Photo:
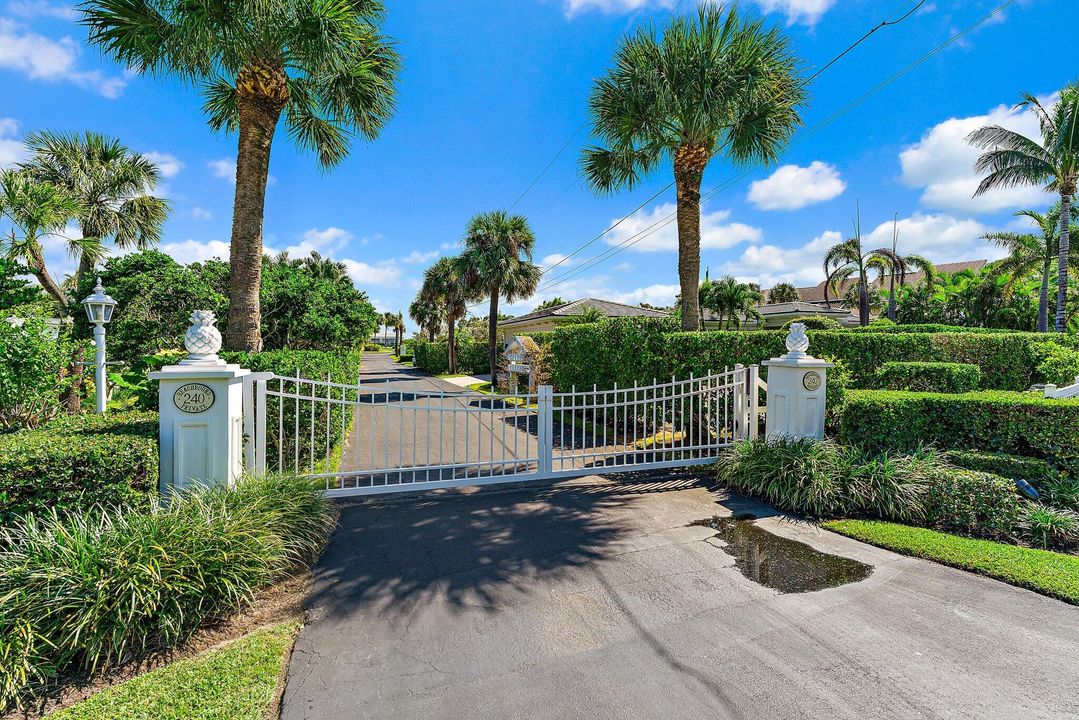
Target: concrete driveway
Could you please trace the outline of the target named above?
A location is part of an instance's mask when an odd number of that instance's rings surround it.
[[[343,504],[339,528],[317,569],[309,616],[292,656],[282,714],[286,720],[364,718],[798,718],[1062,718],[1079,716],[1079,609],[996,581],[884,551],[805,525],[770,516],[757,522],[777,534],[801,540],[817,549],[869,563],[875,568],[869,578],[833,589],[782,595],[743,576],[706,527],[687,526],[691,521],[743,509],[693,478],[586,479],[556,486],[449,492],[439,496]]]

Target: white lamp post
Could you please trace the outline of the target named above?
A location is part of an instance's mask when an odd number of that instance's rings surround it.
[[[106,374],[105,331],[104,325],[110,322],[117,301],[105,294],[100,277],[92,294],[82,301],[89,321],[94,325],[95,367],[96,413],[105,413],[106,403]]]

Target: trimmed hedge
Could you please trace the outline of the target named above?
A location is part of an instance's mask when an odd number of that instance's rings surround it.
[[[953,450],[946,453],[946,459],[952,464],[958,467],[976,471],[992,473],[1006,478],[1027,480],[1039,488],[1042,483],[1058,480],[1059,472],[1044,459],[1020,456],[1001,452],[991,452],[975,450]]]
[[[989,334],[1016,333],[1017,331],[1007,329],[960,326],[933,323],[917,324],[876,323],[876,321],[868,326],[851,328],[853,332],[872,333],[964,333]],[[1035,333],[1022,333],[1033,335]],[[1043,335],[1040,339],[1044,339]]]
[[[1079,376],[1079,351],[1052,343],[1046,343],[1040,348],[1041,354],[1037,366],[1037,375],[1042,382],[1054,384],[1060,387],[1064,387],[1074,384]]]
[[[413,365],[432,375],[440,375],[449,373],[448,341],[443,340],[432,342],[415,339],[412,343],[413,349]],[[463,336],[457,339],[457,372],[463,374],[483,374],[489,372],[488,344],[478,343]]]
[[[962,469],[942,468],[928,471],[928,489],[925,501],[927,525],[935,528],[997,538],[1012,536],[1019,523],[1020,501],[1013,482],[998,475]]]
[[[905,362],[889,362],[883,364],[878,370],[875,383],[878,388],[884,389],[949,393],[960,393],[973,391],[978,388],[981,380],[981,372],[977,365],[957,363]]]
[[[134,412],[62,417],[36,430],[0,435],[0,522],[6,523],[13,518],[54,508],[62,512],[82,511],[96,504],[146,507],[156,490],[158,478],[158,422],[156,413]]]
[[[981,391],[956,395],[876,390],[848,390],[838,423],[838,434],[841,442],[861,445],[870,449],[899,451],[912,450],[921,445],[934,444],[942,448],[989,450],[1043,458],[1064,469],[1079,470],[1079,400],[1060,400],[1046,399],[1032,393]]]
[[[673,332],[677,321],[635,318],[631,319],[606,319],[592,324],[563,326],[554,331],[552,342],[551,381],[558,388],[624,385],[651,382],[653,378],[688,377],[690,371],[698,375],[739,364],[756,364],[785,352],[785,331],[733,331]],[[843,361],[855,386],[872,385],[878,368],[886,362],[945,362],[973,364],[981,369],[981,389],[1025,390],[1039,379],[1035,371],[1038,361],[1045,356],[1045,342],[1071,344],[1075,340],[1032,333],[989,333],[967,332],[931,333],[824,331],[810,330],[810,353]]]

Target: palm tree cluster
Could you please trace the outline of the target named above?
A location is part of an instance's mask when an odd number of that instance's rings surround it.
[[[497,335],[498,308],[501,297],[512,302],[531,296],[540,282],[541,270],[533,261],[535,236],[525,217],[499,210],[475,215],[466,227],[462,253],[454,257],[441,258],[425,272],[421,289],[409,309],[410,315],[433,340],[440,322],[447,325],[450,372],[457,372],[456,327],[467,313],[469,303],[489,300],[487,337],[490,373],[494,379],[498,364],[499,345]]]
[[[739,281],[731,275],[725,275],[717,281],[711,281],[706,270],[705,278],[698,289],[699,306],[703,309],[711,312],[716,318],[718,330],[736,329],[751,321],[761,325],[764,319],[756,307],[765,301],[765,296],[756,285]]]

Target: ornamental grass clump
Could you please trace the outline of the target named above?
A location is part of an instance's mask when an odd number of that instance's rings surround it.
[[[286,476],[243,480],[234,491],[219,489],[195,490],[144,511],[119,509],[63,515],[55,513],[36,515],[0,533],[0,711],[17,703],[29,690],[65,674],[86,675],[181,644],[204,622],[231,612],[250,600],[256,590],[312,560],[334,524],[328,503],[309,483]]]

